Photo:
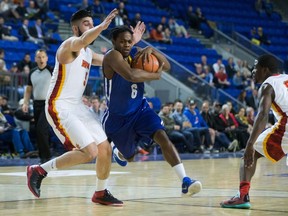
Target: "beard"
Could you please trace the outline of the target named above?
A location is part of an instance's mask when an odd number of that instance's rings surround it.
[[[78,37],[81,37],[84,32],[81,31],[79,27],[78,28]],[[92,41],[89,45],[93,45],[93,44],[96,39]]]

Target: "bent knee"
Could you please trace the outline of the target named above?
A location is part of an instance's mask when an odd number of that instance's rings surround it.
[[[91,144],[85,148],[83,150],[86,155],[87,159],[87,161],[91,161],[95,159],[98,155],[98,149],[96,144],[94,143]]]

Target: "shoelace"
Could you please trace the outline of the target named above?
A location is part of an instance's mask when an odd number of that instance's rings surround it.
[[[45,175],[38,174],[36,178],[36,185],[38,189],[40,188],[42,180],[45,176]]]
[[[105,189],[105,196],[110,198],[114,200],[117,200],[110,192],[109,190]]]

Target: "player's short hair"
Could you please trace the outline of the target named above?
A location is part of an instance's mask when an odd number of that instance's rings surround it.
[[[70,21],[71,24],[85,17],[89,17],[93,18],[92,17],[91,11],[84,9],[80,9],[82,10],[79,10],[72,14]]]
[[[119,34],[124,32],[128,32],[127,31],[132,35],[133,35],[133,31],[127,26],[125,25],[120,25],[122,26],[113,27],[115,28],[111,29],[110,34],[110,38],[113,38],[111,39],[116,40]]]
[[[258,65],[261,67],[266,67],[272,72],[280,72],[281,68],[282,67],[280,62],[275,56],[268,54],[263,54],[265,55],[261,55],[258,59]]]

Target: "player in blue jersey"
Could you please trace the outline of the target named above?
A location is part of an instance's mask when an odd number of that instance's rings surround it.
[[[105,88],[108,108],[105,113],[102,122],[105,131],[108,137],[115,145],[121,153],[120,155],[116,152],[123,160],[132,161],[136,151],[136,145],[139,140],[148,138],[153,139],[156,143],[160,145],[163,155],[166,160],[172,167],[182,182],[182,191],[183,195],[190,196],[199,192],[202,187],[201,183],[197,180],[193,180],[186,176],[185,170],[177,151],[167,135],[162,124],[159,116],[149,107],[148,103],[144,97],[144,81],[157,80],[161,78],[161,72],[170,70],[170,65],[167,59],[161,54],[151,47],[147,47],[141,50],[134,48],[132,43],[133,33],[127,26],[118,26],[111,30],[111,38],[114,48],[107,52],[103,60],[103,71],[105,78]],[[139,69],[135,69],[131,67],[131,62],[136,55],[147,60],[147,56],[152,53],[156,56],[161,66],[156,73],[152,73]]]

